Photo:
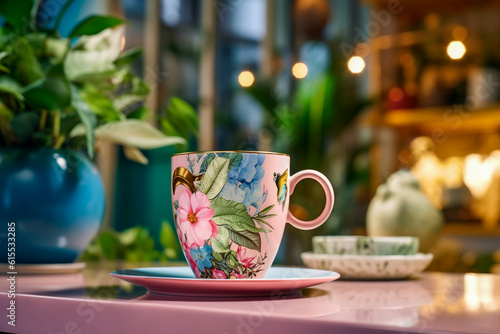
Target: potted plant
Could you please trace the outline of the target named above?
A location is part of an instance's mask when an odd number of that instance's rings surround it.
[[[166,136],[143,119],[147,113],[141,103],[148,94],[148,86],[130,71],[130,65],[140,54],[140,49],[121,53],[123,19],[105,16],[90,16],[77,24],[66,39],[59,35],[58,26],[71,1],[66,2],[51,29],[38,28],[36,22],[37,0],[0,1],[0,14],[6,21],[0,29],[0,219],[5,230],[0,230],[1,262],[8,261],[6,248],[12,240],[7,238],[7,222],[15,224],[15,263],[68,263],[74,261],[97,231],[104,213],[104,190],[99,174],[92,162],[96,140],[108,140],[124,145],[127,157],[143,163],[147,162],[140,150],[185,143],[183,138]]]

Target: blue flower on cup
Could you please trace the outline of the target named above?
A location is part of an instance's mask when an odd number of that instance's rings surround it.
[[[263,192],[261,184],[265,172],[262,166],[266,156],[262,154],[244,154],[240,165],[229,171],[227,183],[221,191],[220,196],[228,200],[232,200],[244,204],[248,209],[251,205],[260,201]]]
[[[192,248],[190,251],[191,256],[194,260],[198,266],[199,270],[203,272],[206,268],[211,268],[212,266],[212,261],[211,263],[212,255],[212,248],[210,245],[206,245],[202,247]]]

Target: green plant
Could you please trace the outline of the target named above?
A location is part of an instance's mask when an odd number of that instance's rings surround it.
[[[185,101],[177,97],[172,97],[163,114],[159,118],[161,127],[164,133],[168,136],[175,136],[183,138],[186,142],[185,144],[179,144],[175,147],[180,151],[186,149],[191,135],[198,136],[199,130],[199,123],[197,115],[194,109]]]
[[[89,262],[94,261],[107,260],[112,261],[119,260],[123,260],[131,262],[166,261],[178,258],[181,253],[181,250],[175,233],[168,222],[163,222],[160,234],[160,241],[161,247],[157,247],[148,230],[140,226],[129,228],[121,232],[110,230],[106,230],[99,233],[91,242],[82,255],[81,260]],[[162,248],[162,250],[157,249]]]
[[[35,17],[39,1],[28,0],[0,1],[0,14],[7,20],[0,30],[0,147],[32,147],[51,146],[55,148],[69,148],[86,151],[92,159],[96,139],[108,140],[124,145],[127,157],[146,164],[146,159],[139,150],[186,143],[181,137],[167,137],[144,120],[147,113],[141,103],[148,94],[149,88],[143,80],[130,71],[130,64],[141,55],[141,50],[135,49],[121,53],[123,19],[113,17],[94,15],[86,18],[75,26],[66,39],[57,32],[60,22],[72,0],[66,1],[55,21],[53,29],[37,28]]]

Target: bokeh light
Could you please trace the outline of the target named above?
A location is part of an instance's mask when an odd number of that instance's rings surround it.
[[[238,81],[241,86],[244,87],[249,87],[254,83],[255,79],[254,75],[249,71],[242,71],[239,75],[238,77]]]
[[[452,35],[455,40],[462,41],[467,37],[467,33],[468,33],[466,28],[462,26],[455,26],[452,31]]]
[[[358,56],[354,56],[350,58],[347,65],[349,70],[354,74],[361,73],[365,67],[365,64],[364,59]]]
[[[448,56],[452,59],[461,59],[464,55],[466,53],[466,49],[464,44],[460,41],[451,41],[447,48],[447,52]]]
[[[292,68],[292,73],[294,77],[298,79],[302,79],[306,77],[308,72],[308,68],[306,64],[301,62],[297,62]]]
[[[389,92],[389,99],[394,102],[400,102],[404,97],[404,92],[401,88],[397,87],[393,87]]]

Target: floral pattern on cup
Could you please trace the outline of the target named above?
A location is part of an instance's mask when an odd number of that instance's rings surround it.
[[[232,279],[253,278],[261,271],[268,255],[247,256],[248,249],[261,252],[262,236],[267,237],[273,230],[272,225],[268,223],[268,219],[277,215],[271,213],[274,205],[265,205],[268,191],[260,184],[264,176],[264,170],[262,166],[266,156],[262,154],[216,153],[187,155],[189,172],[183,166],[176,169],[173,180],[174,192],[178,184],[185,185],[177,190],[181,192],[178,200],[174,201],[175,219],[177,230],[181,244],[189,264],[198,278]]]

